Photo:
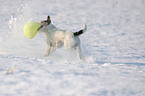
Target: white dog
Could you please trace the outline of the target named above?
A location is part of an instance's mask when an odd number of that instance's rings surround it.
[[[53,53],[56,49],[62,47],[64,44],[64,48],[67,50],[76,50],[77,55],[79,59],[83,59],[82,54],[80,47],[80,42],[79,35],[83,33],[87,30],[87,27],[84,23],[83,29],[77,32],[73,32],[59,29],[57,28],[52,24],[51,23],[50,17],[48,15],[47,20],[43,21],[41,21],[41,26],[42,27],[38,28],[39,32],[42,32],[46,34],[47,39],[46,54],[48,56]]]

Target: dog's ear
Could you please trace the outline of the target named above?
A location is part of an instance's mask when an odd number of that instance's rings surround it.
[[[50,18],[50,16],[48,14],[47,20],[51,19]]]
[[[50,16],[48,14],[47,21],[50,22],[51,22]]]

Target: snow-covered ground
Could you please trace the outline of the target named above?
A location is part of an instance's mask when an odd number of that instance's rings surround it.
[[[145,0],[0,0],[0,30],[0,96],[144,96],[145,94]],[[75,52],[67,52],[62,48],[58,49],[52,56],[48,57],[44,56],[45,52],[45,48],[46,40],[45,35],[38,33],[34,39],[30,40],[25,37],[23,31],[23,27],[26,22],[31,19],[35,21],[39,22],[46,19],[47,15],[51,16],[52,23],[59,28],[68,30],[73,31],[77,31],[82,28],[83,24],[87,24],[88,28],[87,32],[80,36],[82,50],[85,57],[85,61],[81,61],[77,59]]]

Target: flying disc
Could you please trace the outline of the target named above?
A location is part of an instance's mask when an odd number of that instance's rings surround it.
[[[38,31],[37,29],[41,26],[41,24],[37,22],[28,21],[24,26],[23,30],[26,37],[30,39],[34,38]]]

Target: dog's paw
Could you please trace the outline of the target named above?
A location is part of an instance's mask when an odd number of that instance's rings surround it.
[[[50,55],[51,54],[46,53],[45,56],[46,57]]]

